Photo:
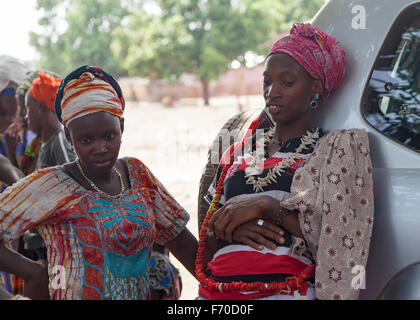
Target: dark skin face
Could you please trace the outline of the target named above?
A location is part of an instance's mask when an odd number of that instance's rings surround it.
[[[13,123],[19,122],[18,121],[18,114],[19,110],[17,106],[17,102],[15,97],[5,96],[0,96],[0,103],[1,107],[3,110],[3,114],[0,114],[0,133],[4,133],[9,126]]]
[[[26,118],[27,114],[25,102],[25,98],[23,95],[19,95],[18,97],[17,95],[17,100],[20,112],[19,113],[19,117],[23,127],[25,128],[29,127],[28,126]]]
[[[311,129],[312,115],[313,111],[310,106],[310,102],[316,93],[322,94],[322,82],[313,78],[292,58],[285,54],[277,53],[269,57],[266,62],[263,77],[263,90],[266,106],[273,119],[277,124],[276,137],[283,141],[292,138],[301,136],[307,130]]]
[[[43,107],[40,102],[39,102],[34,98],[32,96],[28,95],[26,108],[27,106],[27,118],[28,126],[30,130],[38,135],[41,133],[42,123],[42,115]]]
[[[113,169],[114,165],[122,174],[126,186],[128,186],[128,174],[122,161],[117,161],[121,143],[121,137],[124,130],[124,120],[105,112],[96,112],[71,121],[71,122],[65,130],[66,137],[73,147],[78,156],[84,173],[90,179],[103,191],[113,195],[117,194],[121,191],[121,186],[119,178]],[[83,186],[87,189],[93,190],[84,177],[82,176],[75,163],[64,165],[64,169]]]
[[[272,55],[267,59],[263,75],[264,79],[263,91],[266,107],[276,125],[275,139],[284,142],[290,139],[300,137],[313,128],[312,119],[313,110],[310,106],[311,101],[317,93],[321,96],[323,89],[322,81],[314,79],[307,72],[298,62],[286,54],[278,53]],[[209,230],[214,231],[217,236],[230,242],[237,237],[238,226],[243,227],[245,222],[256,225],[257,218],[263,219],[267,218],[272,219],[276,216],[269,216],[279,212],[279,201],[269,196],[261,196],[250,199],[231,199],[220,209],[214,215],[209,223]],[[286,217],[282,226],[298,237],[303,237],[301,232],[297,215],[293,214]],[[242,238],[247,238],[247,242],[243,242],[256,248],[257,244],[249,242],[249,238],[268,247],[265,243],[257,238],[246,233],[242,232]],[[267,145],[267,151],[270,156],[280,149],[279,144],[274,142]],[[277,238],[265,232],[264,236],[282,243]],[[262,233],[261,229],[257,228],[258,232]],[[248,214],[250,218],[245,218]]]

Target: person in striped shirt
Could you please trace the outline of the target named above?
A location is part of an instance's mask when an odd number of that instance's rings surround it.
[[[275,125],[261,133],[258,129],[258,121],[252,123],[250,129],[243,140],[227,149],[220,162],[216,176],[207,196],[210,207],[200,233],[199,251],[197,255],[197,278],[200,282],[199,295],[205,299],[295,299],[357,299],[360,287],[354,283],[353,267],[365,267],[367,260],[373,221],[373,194],[372,169],[367,132],[363,129],[336,130],[325,132],[314,122],[320,100],[326,100],[341,84],[345,69],[345,52],[338,44],[335,39],[311,24],[295,23],[291,29],[290,34],[276,42],[267,57],[263,74],[263,92],[267,111]],[[271,238],[271,243],[266,244],[260,239],[264,229],[271,223],[284,229],[283,242],[279,242],[280,234]]]

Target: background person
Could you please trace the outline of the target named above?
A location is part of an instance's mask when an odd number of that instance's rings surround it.
[[[27,144],[33,139],[34,135],[30,132],[26,132],[22,139],[11,145],[9,139],[9,135],[22,134],[22,125],[19,120],[19,107],[16,98],[16,89],[19,84],[24,78],[27,71],[31,68],[30,64],[15,58],[3,55],[0,59],[0,154],[10,161],[2,160],[2,170],[8,170],[9,162],[14,166],[19,167],[19,163],[22,157]],[[22,290],[21,281],[17,278],[9,274],[2,272],[1,277],[5,287],[11,293],[15,292],[17,293]],[[21,244],[20,239],[7,244],[12,248],[18,250]],[[4,176],[8,175],[11,178],[10,174],[15,175],[17,171],[14,169],[8,172],[0,173]],[[0,193],[7,187],[8,183],[2,183],[0,189]]]
[[[16,96],[20,110],[19,116],[20,118],[20,122],[23,123],[23,128],[24,132],[28,130],[27,111],[25,100],[26,95],[28,91],[32,86],[32,82],[39,77],[40,70],[36,71],[31,71],[27,73],[25,78],[19,85],[16,91]],[[22,157],[19,167],[24,174],[27,175],[31,173],[35,170],[38,157],[42,144],[42,139],[41,132],[37,132],[35,137],[29,144],[26,148]],[[8,136],[6,141],[9,149],[9,143],[14,144],[19,143],[19,139],[24,141],[25,137],[25,132],[22,136],[22,139],[18,134]],[[43,71],[47,74],[56,78],[59,78],[56,74],[50,71]],[[55,92],[54,95],[55,98]]]
[[[23,61],[10,57],[5,56],[0,58],[0,133],[1,137],[0,142],[0,154],[8,157],[12,164],[19,168],[21,159],[27,146],[35,136],[31,131],[22,132],[23,125],[19,116],[20,109],[16,97],[16,90],[18,86],[24,79],[31,66]],[[25,134],[18,142],[16,138],[15,144],[11,144],[8,140],[8,135],[17,136],[19,132],[20,135]],[[2,190],[6,189],[6,185],[2,185]]]
[[[36,157],[35,169],[38,169],[60,165],[74,160],[76,156],[65,137],[63,127],[56,117],[54,104],[57,92],[62,79],[50,72],[39,71],[28,76],[34,77],[25,95],[25,104],[27,111],[28,125],[30,130],[36,134],[38,140],[34,141],[35,145],[31,146],[31,149],[35,148],[33,157]],[[47,250],[41,236],[35,228],[33,228],[25,233],[23,237],[25,244],[25,250],[32,252],[33,259],[43,261],[46,265],[47,261]]]

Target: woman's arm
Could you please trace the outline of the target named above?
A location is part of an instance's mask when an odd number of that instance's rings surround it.
[[[13,184],[17,181],[24,176],[22,172],[20,170],[13,166],[11,162],[7,158],[2,155],[0,155],[0,181],[9,186]]]
[[[32,299],[45,300],[49,300],[48,279],[48,275],[44,265],[31,260],[16,252],[6,247],[2,244],[0,244],[0,270],[18,276],[24,280],[24,295]]]
[[[179,235],[172,240],[166,243],[167,247],[170,251],[185,267],[195,278],[195,264],[196,256],[198,248],[198,244],[197,240],[191,232],[186,228],[179,234]]]

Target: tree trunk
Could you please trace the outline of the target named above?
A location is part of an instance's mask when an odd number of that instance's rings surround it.
[[[209,90],[209,81],[206,79],[202,78],[201,80],[203,92],[203,97],[205,107],[210,105],[209,100],[210,93]]]

